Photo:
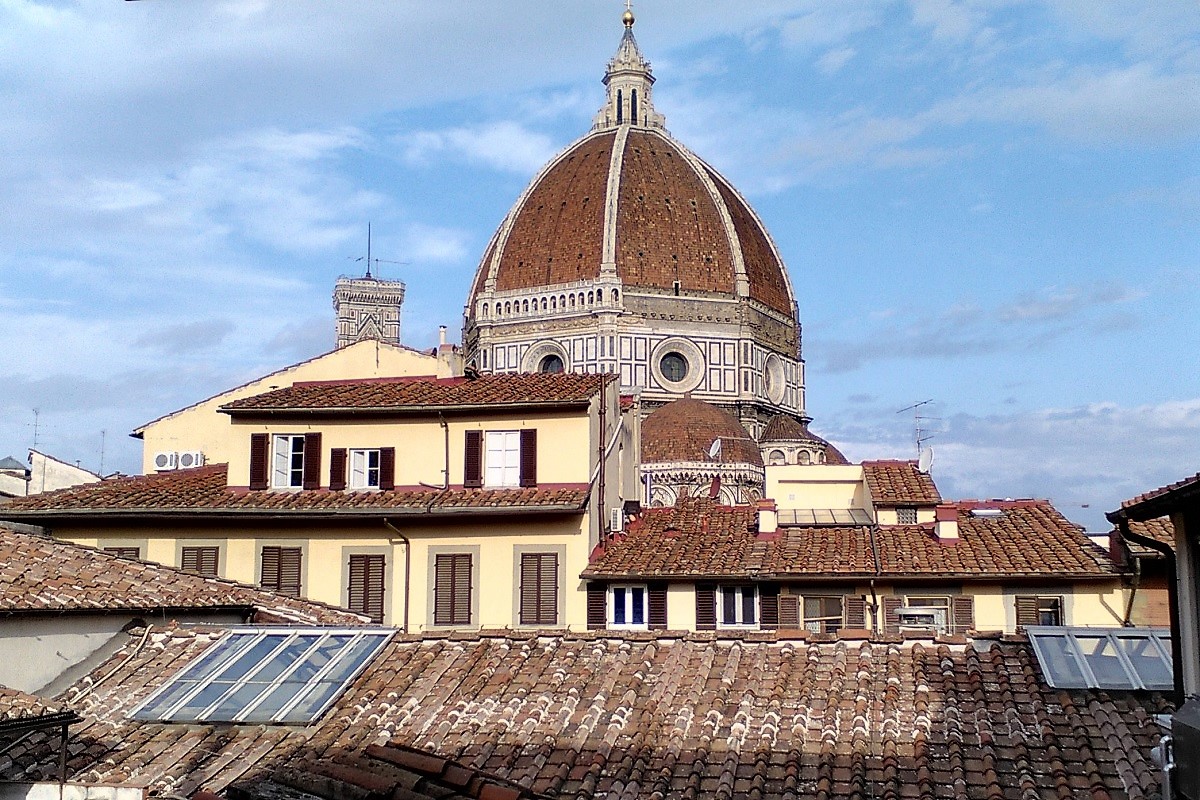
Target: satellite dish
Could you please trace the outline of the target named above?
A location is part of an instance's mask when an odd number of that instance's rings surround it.
[[[934,454],[932,447],[927,447],[920,452],[918,463],[918,470],[920,473],[927,474],[930,472],[933,462]]]
[[[722,445],[721,440],[718,436],[712,443],[708,451],[708,455],[711,459],[715,459],[719,458],[722,451]]]

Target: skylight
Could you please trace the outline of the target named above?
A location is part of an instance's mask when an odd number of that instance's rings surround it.
[[[854,508],[840,509],[783,509],[778,512],[778,524],[785,526],[858,526],[869,525],[873,522],[870,514],[864,509]]]
[[[1173,688],[1172,647],[1169,630],[1150,628],[1099,628],[1032,626],[1026,629],[1047,682],[1054,688],[1141,689],[1165,691]]]
[[[379,651],[391,635],[391,630],[370,629],[238,628],[231,631],[157,691],[131,714],[136,719],[170,722],[309,723],[318,718]]]

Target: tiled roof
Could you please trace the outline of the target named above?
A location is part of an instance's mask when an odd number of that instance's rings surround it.
[[[919,471],[916,461],[879,460],[861,462],[873,502],[877,505],[937,505],[942,499],[930,475]]]
[[[0,685],[0,723],[41,717],[50,714],[58,714],[61,709],[51,701],[44,698]]]
[[[232,413],[257,413],[299,410],[304,411],[370,410],[395,411],[430,408],[571,405],[585,405],[599,390],[601,382],[612,380],[612,376],[587,375],[574,373],[507,373],[481,376],[473,379],[423,377],[303,382],[225,404],[220,409]]]
[[[810,431],[806,425],[790,415],[778,414],[769,420],[760,437],[760,441],[765,445],[770,442],[797,441],[812,441],[823,446],[826,458],[824,463],[832,465],[845,465],[850,463],[841,452],[828,441]]]
[[[322,514],[492,513],[504,511],[578,510],[587,502],[587,484],[547,485],[526,488],[484,489],[401,487],[389,491],[367,492],[316,490],[294,491],[249,491],[227,487],[227,466],[219,464],[199,468],[117,479],[14,500],[0,509],[0,518],[31,519],[92,513],[138,515],[184,512],[311,515]]]
[[[1122,502],[1120,510],[1106,515],[1113,523],[1119,518],[1146,519],[1167,514],[1176,501],[1186,497],[1194,499],[1200,495],[1200,472],[1196,475],[1150,491],[1128,500]]]
[[[1016,501],[1005,504],[999,517],[972,517],[969,503],[959,509],[959,540],[952,544],[937,540],[932,524],[876,527],[782,527],[777,537],[758,539],[756,509],[744,506],[729,508],[701,498],[682,498],[674,507],[649,509],[622,534],[599,547],[583,575],[594,578],[735,576],[742,577],[917,576],[999,578],[1031,577],[1084,579],[1109,577],[1118,573],[1106,554],[1045,501]],[[872,533],[878,553],[878,573]]]
[[[1036,658],[1026,642],[989,640],[955,644],[844,641],[819,643],[767,634],[529,634],[505,632],[467,636],[396,637],[319,722],[308,728],[249,725],[173,725],[130,721],[127,712],[214,641],[215,631],[182,629],[152,632],[143,648],[132,642],[95,671],[108,680],[84,679],[61,696],[86,719],[72,729],[67,767],[73,782],[142,786],[151,795],[191,796],[199,789],[267,797],[263,785],[298,785],[312,797],[413,797],[429,786],[411,782],[412,772],[437,772],[444,779],[462,780],[458,764],[550,796],[628,798],[765,798],[964,797],[999,800],[1009,797],[1150,800],[1160,790],[1150,751],[1161,735],[1152,714],[1170,712],[1162,695],[1050,689],[1041,679]],[[22,752],[0,759],[0,779],[30,779],[56,775],[54,738],[38,733]],[[422,768],[412,747],[431,755]]]
[[[764,464],[757,444],[732,414],[711,404],[689,397],[685,397],[666,404],[650,414],[641,423],[641,450],[643,464],[656,464],[678,462],[709,462],[725,464],[749,464],[760,467]],[[716,459],[710,458],[708,454],[715,438],[721,438],[721,451]]]
[[[368,618],[318,602],[285,596],[227,580],[200,576],[162,565],[122,558],[95,549],[42,536],[0,529],[0,614],[90,611],[104,612],[120,610],[144,612],[168,609],[186,610],[235,608],[257,611],[258,618],[310,623],[357,625],[368,623]]]
[[[1175,534],[1174,527],[1169,517],[1159,517],[1144,521],[1132,521],[1128,523],[1132,532],[1159,542],[1175,547]],[[1128,539],[1123,539],[1130,552],[1134,555],[1140,557],[1161,557],[1162,553]],[[1120,535],[1119,530],[1114,530],[1114,535]]]

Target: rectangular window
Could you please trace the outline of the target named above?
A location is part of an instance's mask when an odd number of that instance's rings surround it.
[[[915,507],[896,507],[897,524],[917,524],[917,511]]]
[[[350,458],[350,479],[349,483],[351,489],[380,488],[380,449],[352,449],[349,454]]]
[[[812,632],[819,633],[835,633],[844,626],[843,605],[843,598],[839,596],[805,596],[803,600],[804,616],[804,628]]]
[[[302,552],[301,547],[264,546],[261,551],[260,585],[265,589],[292,596],[299,596],[301,592],[301,574]]]
[[[119,546],[103,547],[102,551],[121,558],[131,559],[135,560],[140,559],[140,548],[135,546],[133,547]]]
[[[558,553],[522,553],[520,567],[520,624],[553,626],[558,624]]]
[[[348,587],[347,606],[351,611],[368,616],[374,623],[382,623],[384,615],[385,556],[381,554],[350,554],[348,561]]]
[[[647,586],[614,586],[609,589],[610,628],[639,629],[644,630],[648,628],[647,614]]]
[[[278,488],[302,488],[304,483],[305,443],[305,437],[301,435],[292,435],[285,434],[273,436],[274,455],[273,460],[273,477],[272,486]]]
[[[214,577],[218,576],[219,558],[219,546],[183,546],[181,550],[181,557],[180,566],[182,570],[204,576]]]
[[[1061,597],[1053,596],[1019,596],[1015,598],[1017,627],[1022,628],[1030,626],[1062,626],[1064,623],[1063,606]]]
[[[485,457],[485,487],[517,487],[520,483],[521,449],[519,431],[487,431],[485,438],[486,442]]]
[[[755,627],[758,623],[758,594],[755,586],[721,586],[719,590],[719,610],[718,623],[720,627]]]
[[[434,625],[470,625],[472,606],[472,556],[468,553],[457,553],[453,554],[436,554],[435,559],[434,596]]]

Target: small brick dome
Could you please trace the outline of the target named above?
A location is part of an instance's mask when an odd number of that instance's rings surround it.
[[[761,467],[763,462],[758,446],[745,429],[731,413],[707,403],[688,396],[665,405],[651,413],[643,420],[641,436],[642,460],[644,464],[656,464],[682,462],[707,462],[723,464],[746,464]],[[721,453],[715,459],[709,456],[710,449],[715,438],[721,438]]]
[[[832,465],[846,465],[850,463],[838,449],[826,440],[810,431],[806,425],[792,416],[781,414],[773,417],[766,425],[760,437],[760,443],[765,448],[774,443],[799,442],[814,442],[823,448],[825,458],[824,463]]]
[[[587,134],[549,164],[519,199],[494,236],[480,263],[467,308],[483,290],[502,292],[592,281],[600,277],[605,264],[615,265],[616,275],[626,290],[646,290],[664,295],[746,297],[790,318],[795,312],[791,286],[783,263],[764,226],[738,192],[721,175],[661,129],[624,126]]]

